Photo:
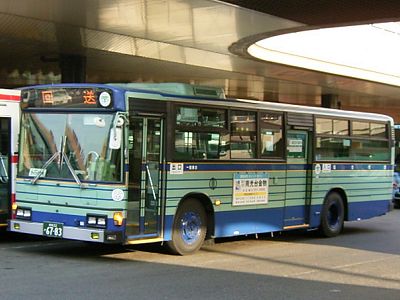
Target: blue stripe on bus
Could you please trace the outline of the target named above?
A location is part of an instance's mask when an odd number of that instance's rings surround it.
[[[302,216],[302,212],[306,210],[302,206],[245,210],[239,211],[215,212],[215,223],[216,225],[214,235],[216,237],[224,237],[257,233],[282,231],[284,226],[299,225],[294,222],[290,222],[284,223],[284,216]],[[390,200],[383,200],[381,201],[370,201],[355,203],[349,203],[349,211],[348,220],[367,219],[378,215],[382,215],[389,211]],[[79,227],[79,222],[86,222],[86,216],[32,211],[32,222],[57,222],[62,223],[66,226],[70,226],[84,228],[90,227]],[[322,205],[314,205],[310,207],[310,228],[319,227]],[[172,214],[165,217],[165,229],[164,240],[170,240],[172,230],[173,218]],[[110,217],[107,221],[107,230],[114,231],[121,231],[125,230],[125,226],[115,226],[112,219]]]
[[[286,208],[286,216],[290,217],[291,213],[295,216],[301,216],[301,212],[305,210],[304,206],[258,209],[235,211],[215,212],[215,228],[214,237],[224,237],[267,232],[282,231],[284,226],[296,225],[293,221],[284,225],[285,210]],[[378,201],[369,201],[353,203],[349,203],[348,221],[352,221],[362,219],[366,219],[387,213],[389,209],[390,200],[382,200]],[[309,210],[310,214],[309,222],[310,228],[317,228],[320,224],[322,205],[312,205]],[[173,215],[165,216],[165,240],[170,240],[173,221]]]
[[[245,162],[247,163],[227,163],[213,162],[207,163],[203,162],[183,163],[184,167],[184,171],[188,172],[205,171],[287,171],[285,170],[293,171],[310,170],[315,168],[315,164],[294,164],[278,163],[274,164],[272,163],[268,164],[255,161],[254,163]],[[331,167],[331,171],[339,170],[342,171],[353,170],[357,171],[366,170],[392,170],[394,166],[386,164],[373,164],[375,163],[367,164],[364,163],[360,164],[354,163],[350,164],[332,163],[328,163]],[[171,162],[165,166],[166,171],[170,171]],[[328,174],[323,172],[320,174]]]
[[[393,166],[392,165],[382,164],[359,164],[355,163],[351,164],[337,164],[333,163],[329,165],[335,166],[335,169],[332,168],[332,171],[339,170],[392,170],[393,168]]]
[[[389,211],[391,199],[376,201],[356,202],[352,202],[348,203],[348,221],[352,221],[360,219],[368,219],[376,216],[383,215]]]
[[[215,212],[215,228],[214,237],[224,237],[247,234],[265,232],[281,231],[283,227],[283,218],[284,208],[274,208],[270,209],[244,210],[239,211],[221,212]],[[171,240],[171,232],[173,221],[173,216],[170,215],[165,217],[165,227],[164,236],[165,240]]]
[[[31,222],[37,222],[41,223],[46,222],[55,222],[64,224],[64,226],[70,226],[80,228],[91,229],[95,229],[95,227],[83,227],[79,226],[79,222],[86,222],[86,216],[68,214],[54,213],[32,211],[32,217]],[[107,226],[106,230],[115,231],[124,231],[126,226],[115,226],[112,218],[107,218]],[[96,212],[95,215],[102,215],[100,214]],[[125,225],[125,219],[124,222]]]
[[[321,176],[321,173],[318,178],[319,179],[323,179],[334,178],[335,180],[340,179],[354,179],[355,177],[354,175],[340,176],[333,176],[335,177],[329,176]],[[180,182],[184,183],[188,182],[192,182],[195,180],[192,178],[186,178],[178,179],[180,178],[175,178],[173,179],[168,179],[165,181],[170,182]],[[293,176],[287,177],[283,176],[281,177],[275,177],[277,181],[278,180],[286,180],[286,179],[290,180],[295,179],[303,179],[306,177],[304,176]],[[216,178],[217,182],[224,181],[232,182],[233,178],[233,176],[229,178]],[[196,182],[202,182],[200,181],[209,182],[210,178],[211,178],[211,174],[210,177],[201,179],[195,179]],[[362,176],[357,174],[356,178],[358,179],[363,178],[367,178],[372,179],[371,175]],[[384,181],[374,181],[374,183],[385,183],[389,182],[386,180],[382,180]],[[326,183],[322,183],[314,182],[313,185],[326,185]],[[379,177],[382,178],[393,178],[390,176],[385,176],[383,177]],[[273,185],[274,187],[279,186],[287,186],[284,184],[280,185]],[[341,184],[346,183],[350,183],[347,181],[340,183]],[[315,175],[311,178],[316,178]],[[337,181],[336,184],[339,184]],[[358,183],[362,183],[364,182],[360,182]],[[144,179],[143,182],[145,181]]]

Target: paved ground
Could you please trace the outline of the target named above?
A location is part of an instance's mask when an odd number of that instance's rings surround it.
[[[192,299],[382,299],[400,299],[400,210],[394,210],[385,216],[364,221],[345,224],[345,231],[341,236],[329,239],[321,238],[312,232],[294,232],[272,237],[268,235],[238,239],[219,240],[215,245],[205,247],[195,255],[182,257],[169,255],[159,245],[127,247],[96,247],[90,244],[72,241],[52,240],[9,234],[0,236],[0,299]]]

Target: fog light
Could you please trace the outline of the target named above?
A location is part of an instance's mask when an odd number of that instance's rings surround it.
[[[95,232],[92,232],[91,234],[91,238],[97,240],[99,239],[99,233]]]
[[[115,212],[113,215],[114,225],[117,226],[122,226],[123,222],[123,216],[122,212]]]
[[[116,241],[117,239],[117,238],[116,234],[111,234],[113,235],[108,235],[106,239],[109,241]]]
[[[19,230],[20,228],[20,224],[18,223],[14,223],[13,227],[14,227],[15,230]]]

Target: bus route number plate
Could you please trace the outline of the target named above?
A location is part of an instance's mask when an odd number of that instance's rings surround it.
[[[63,224],[61,223],[48,222],[44,222],[43,225],[43,235],[46,236],[51,237],[62,238],[63,236]]]

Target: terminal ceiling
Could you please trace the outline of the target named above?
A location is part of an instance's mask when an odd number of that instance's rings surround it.
[[[60,60],[64,57],[82,57],[85,63],[85,81],[96,82],[132,82],[136,81],[153,82],[185,82],[224,87],[229,96],[274,101],[319,105],[322,93],[336,95],[345,106],[363,110],[379,110],[380,106],[389,111],[396,109],[396,103],[400,101],[400,87],[386,85],[259,61],[248,56],[245,50],[248,45],[258,39],[283,33],[325,27],[398,20],[399,1],[324,0],[318,1],[295,0],[289,1],[262,1],[158,0],[84,0],[0,0],[0,59],[1,63],[0,78],[3,87],[12,87],[31,84],[61,82]]]

